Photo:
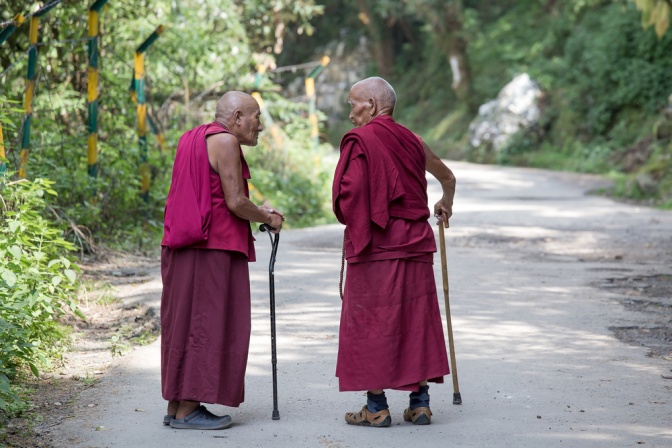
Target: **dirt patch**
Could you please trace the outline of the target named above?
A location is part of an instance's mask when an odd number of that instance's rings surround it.
[[[50,433],[52,428],[58,425],[73,412],[76,407],[94,407],[98,404],[78,401],[79,394],[87,388],[93,386],[117,357],[122,356],[134,346],[150,343],[159,335],[160,327],[159,317],[154,309],[141,305],[124,306],[117,296],[120,289],[127,285],[134,285],[148,281],[150,271],[157,269],[157,258],[116,254],[104,259],[86,260],[80,265],[83,271],[81,292],[79,298],[80,307],[86,316],[85,321],[70,315],[65,323],[72,327],[71,340],[72,350],[64,354],[63,360],[57,363],[51,371],[42,373],[39,379],[26,375],[23,396],[28,403],[27,408],[20,416],[0,422],[0,446],[45,448],[52,446]]]
[[[646,315],[645,324],[609,327],[614,333],[617,338],[627,343],[647,347],[649,351],[649,356],[672,358],[672,274],[660,274],[648,276],[637,276],[617,278],[609,278],[597,286],[603,289],[612,289],[621,296],[617,299],[627,310]]]

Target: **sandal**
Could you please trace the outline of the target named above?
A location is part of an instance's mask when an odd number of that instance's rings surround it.
[[[384,409],[375,413],[369,412],[366,405],[358,412],[349,412],[345,414],[345,420],[347,424],[361,426],[384,427],[389,427],[391,424],[391,418],[389,409]]]
[[[403,414],[404,421],[409,421],[416,425],[428,425],[431,423],[431,419],[432,413],[429,407],[419,407],[415,409],[406,408]]]

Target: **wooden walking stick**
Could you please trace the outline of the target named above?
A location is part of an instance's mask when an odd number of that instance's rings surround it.
[[[446,321],[449,343],[451,367],[451,372],[454,392],[453,395],[453,404],[456,405],[462,404],[461,393],[460,395],[459,388],[457,370],[452,328],[451,315],[449,301],[449,292],[447,267],[446,250],[444,228],[443,224],[439,222],[439,234],[441,258],[443,285],[446,314]],[[449,227],[448,222],[445,222],[445,227]]]

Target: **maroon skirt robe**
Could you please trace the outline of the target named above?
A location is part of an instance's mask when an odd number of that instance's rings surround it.
[[[251,314],[248,260],[244,254],[230,251],[195,249],[190,248],[173,250],[163,246],[161,268],[164,285],[161,306],[162,333],[161,338],[161,352],[162,395],[165,400],[190,400],[236,407],[244,401],[244,379],[248,355],[251,326]]]
[[[434,279],[432,262],[393,259],[349,264],[348,266],[340,324],[338,357],[336,375],[339,379],[339,391],[353,391],[391,389],[417,391],[421,380],[443,383],[443,375],[449,374],[441,318]]]

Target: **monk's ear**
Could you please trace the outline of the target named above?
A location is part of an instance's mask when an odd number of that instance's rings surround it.
[[[241,111],[237,110],[234,112],[234,116],[235,122],[236,124],[240,124],[240,119],[241,121],[242,115],[243,115]]]
[[[372,117],[376,116],[377,110],[378,110],[378,106],[377,102],[375,98],[369,98],[367,101],[369,105],[370,109],[370,116]]]

